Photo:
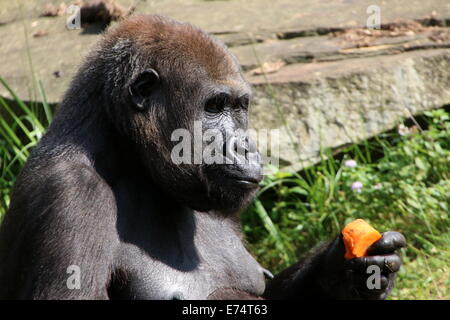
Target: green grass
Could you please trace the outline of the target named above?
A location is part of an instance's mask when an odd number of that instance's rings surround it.
[[[450,115],[443,108],[425,113],[420,119],[423,129],[403,136],[393,131],[352,146],[336,155],[324,149],[321,162],[294,174],[280,171],[266,178],[258,197],[242,216],[243,228],[248,240],[248,247],[264,266],[276,272],[296,261],[300,255],[318,243],[339,233],[345,223],[356,218],[364,218],[380,231],[395,230],[405,233],[409,246],[403,250],[404,266],[400,273],[397,286],[392,295],[391,299],[449,299],[450,231],[449,213],[450,201]],[[0,77],[0,83],[8,89],[14,98],[14,103],[9,103],[0,97],[0,120],[0,220],[6,212],[11,188],[31,149],[44,133],[52,118],[51,108],[46,102],[42,84],[38,87],[42,104],[24,104]],[[350,185],[358,180],[363,186],[360,192],[353,191]],[[357,164],[355,168],[344,167],[344,162],[350,159],[356,160]]]
[[[42,103],[38,104],[35,103],[28,105],[23,102],[0,76],[0,83],[10,94],[13,98],[13,103],[8,103],[4,98],[0,97],[0,221],[1,221],[8,205],[10,191],[17,175],[28,157],[31,149],[39,140],[42,137],[52,120],[53,113],[48,103],[41,83],[38,83],[39,92]]]

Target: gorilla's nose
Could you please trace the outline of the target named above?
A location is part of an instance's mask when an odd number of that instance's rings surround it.
[[[242,180],[252,183],[259,183],[262,179],[261,157],[257,150],[256,144],[254,142],[248,135],[236,135],[227,140],[224,145],[224,156],[228,163],[231,163],[238,167],[242,175]]]

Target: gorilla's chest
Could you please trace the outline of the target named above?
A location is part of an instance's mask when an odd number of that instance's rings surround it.
[[[124,239],[120,254],[120,264],[126,269],[128,276],[126,292],[127,297],[135,299],[204,299],[215,290],[221,288],[236,288],[257,295],[261,295],[265,287],[264,277],[262,269],[244,247],[234,225],[227,219],[196,213],[172,224],[166,222],[148,225],[147,229],[143,224],[134,227],[134,236]]]

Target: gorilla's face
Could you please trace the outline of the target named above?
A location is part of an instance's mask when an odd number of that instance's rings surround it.
[[[141,73],[129,88],[129,95],[136,112],[137,128],[145,122],[142,118],[147,119],[147,125],[151,124],[153,132],[150,143],[144,143],[142,151],[144,161],[156,181],[178,199],[195,209],[203,211],[215,210],[226,213],[238,210],[247,204],[255,193],[262,178],[260,158],[254,143],[247,134],[248,114],[251,93],[248,85],[239,74],[233,79],[219,83],[196,76],[190,83],[188,78],[182,79],[181,83],[177,83],[175,77],[165,80],[164,73],[152,68]]]
[[[229,209],[234,210],[243,206],[252,198],[262,178],[261,161],[256,146],[247,133],[248,123],[248,111],[250,100],[250,92],[246,83],[233,80],[234,86],[216,85],[206,94],[200,109],[200,116],[203,129],[203,159],[204,163],[200,168],[203,178],[203,183],[208,189],[208,196],[218,204],[222,211]]]
[[[175,198],[196,210],[205,211],[215,210],[225,214],[239,210],[250,201],[257,190],[262,177],[260,158],[255,146],[246,133],[248,122],[248,109],[251,97],[250,87],[241,74],[240,68],[235,59],[222,44],[212,39],[204,33],[186,24],[179,24],[171,27],[161,24],[156,26],[147,26],[158,28],[157,39],[150,39],[140,36],[145,42],[128,44],[131,54],[126,59],[134,62],[134,66],[120,73],[116,72],[116,77],[128,77],[123,82],[121,104],[117,108],[127,120],[120,124],[122,130],[127,132],[137,146],[144,164],[151,174],[155,184],[161,186]],[[125,46],[114,43],[114,47],[120,47],[122,51]],[[141,26],[139,33],[146,29]]]

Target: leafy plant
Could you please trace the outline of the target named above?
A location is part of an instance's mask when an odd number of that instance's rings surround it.
[[[1,110],[0,117],[0,221],[6,210],[9,203],[9,196],[11,189],[16,177],[29,155],[31,148],[36,145],[45,132],[52,120],[53,114],[51,107],[47,102],[41,81],[38,85],[40,97],[43,102],[40,104],[32,103],[28,105],[22,101],[0,76],[0,83],[9,93],[13,99],[13,103],[8,103],[4,98],[0,97],[0,106]]]

